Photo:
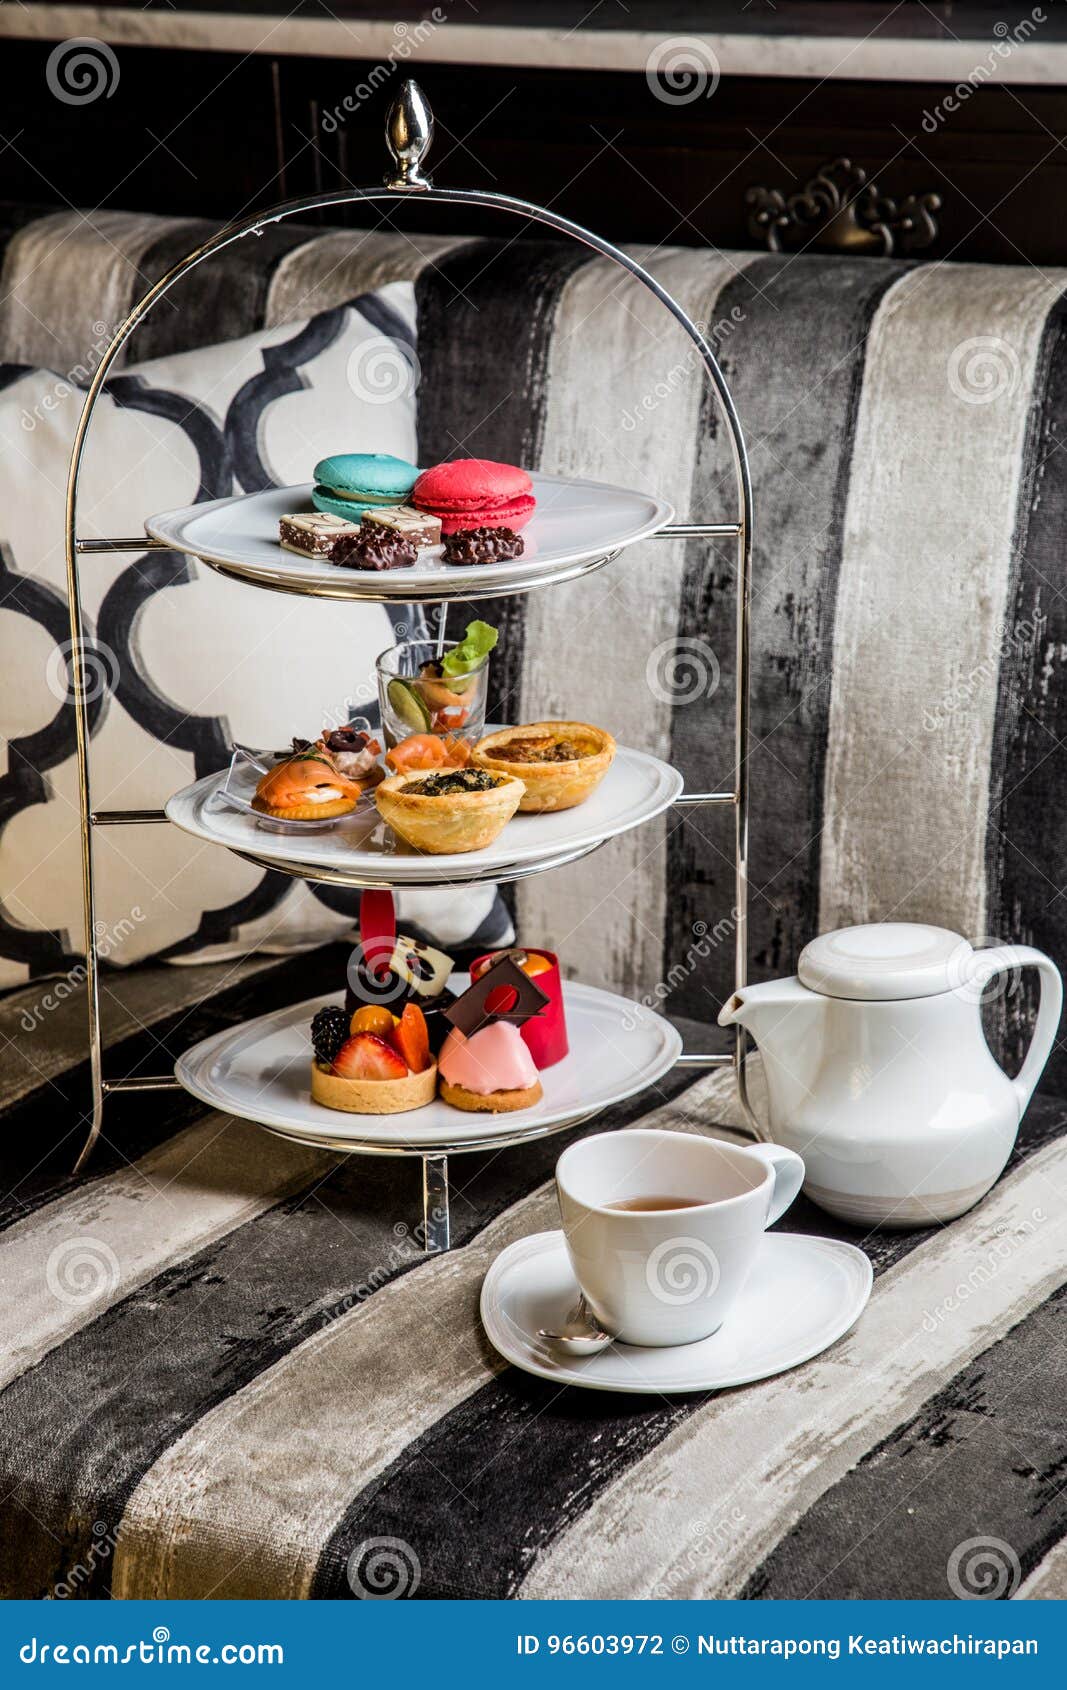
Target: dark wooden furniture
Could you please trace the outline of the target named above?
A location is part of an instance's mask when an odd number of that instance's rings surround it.
[[[752,186],[794,188],[837,154],[847,154],[895,197],[935,190],[943,200],[940,237],[923,256],[1053,265],[1067,262],[1067,221],[1049,215],[1067,180],[1067,89],[982,85],[945,121],[924,124],[948,92],[942,84],[724,76],[713,96],[687,105],[667,105],[654,97],[641,73],[419,63],[418,74],[437,110],[449,112],[449,130],[439,130],[433,160],[439,179],[486,186],[506,180],[516,193],[598,226],[614,239],[749,247],[745,194]],[[369,100],[358,100],[375,66],[356,60],[227,55],[180,49],[119,47],[121,76],[112,97],[79,107],[51,97],[44,78],[50,43],[5,39],[0,57],[0,198],[35,205],[103,206],[228,218],[282,197],[341,186],[356,174],[363,145],[373,150],[397,74],[375,82]]]

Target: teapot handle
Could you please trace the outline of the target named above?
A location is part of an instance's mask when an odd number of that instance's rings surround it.
[[[1040,995],[1038,1012],[1031,1042],[1021,1069],[1011,1082],[1018,1096],[1020,1117],[1026,1108],[1049,1056],[1059,1028],[1063,996],[1062,980],[1059,970],[1049,957],[1030,947],[1018,945],[1004,945],[975,951],[975,961],[992,973],[1014,971],[1024,967],[1035,967],[1040,973]]]

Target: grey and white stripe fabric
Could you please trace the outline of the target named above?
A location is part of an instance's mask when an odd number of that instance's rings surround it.
[[[18,1280],[0,1400],[0,1578],[10,1595],[349,1597],[362,1543],[397,1537],[419,1562],[418,1596],[950,1596],[961,1544],[988,1540],[1007,1568],[998,1593],[1040,1599],[1066,1590],[1062,1344],[1067,1063],[1059,1047],[1003,1179],[972,1215],[930,1232],[860,1235],[801,1202],[784,1224],[861,1243],[876,1264],[876,1292],[859,1326],[828,1353],[781,1379],[710,1398],[617,1400],[553,1389],[501,1366],[478,1331],[477,1292],[486,1264],[506,1240],[554,1223],[548,1180],[560,1140],[457,1163],[454,1253],[430,1262],[417,1253],[414,1179],[406,1166],[302,1156],[181,1096],[116,1105],[98,1161],[78,1183],[67,1175],[84,1100],[73,1000],[25,1033],[31,985],[0,1006],[0,1030],[19,1047],[6,1098],[2,1219]],[[675,251],[647,254],[648,264],[712,330],[750,442],[756,505],[753,689],[752,975],[783,975],[814,931],[852,919],[921,918],[1067,955],[1064,810],[1064,460],[1060,448],[1067,398],[1062,276],[984,267]],[[421,460],[476,453],[663,489],[687,517],[732,514],[722,433],[684,347],[621,275],[577,248],[375,235],[366,250],[377,277],[414,279],[418,306]],[[550,711],[585,714],[672,758],[695,787],[727,787],[732,777],[733,559],[726,551],[656,541],[566,589],[491,605],[504,628],[496,708],[511,718]],[[572,868],[528,882],[515,900],[521,938],[561,949],[569,974],[654,998],[702,1045],[732,979],[731,864],[724,818],[680,813]],[[339,959],[318,955],[171,977],[153,968],[108,983],[118,1072],[245,1016],[335,985]],[[228,334],[333,304],[355,292],[348,235],[272,229],[255,255],[234,254],[249,291],[201,280],[200,311],[227,314]],[[625,1127],[651,1115],[685,1129],[733,1131],[729,1083],[681,1072],[596,1124]],[[189,230],[155,222],[140,246],[116,224],[114,245],[149,280],[172,262]],[[1032,1009],[1025,980],[988,1009],[994,1049],[1017,1062]],[[29,220],[10,241],[5,273],[27,277],[40,256]],[[41,356],[24,319],[6,317],[0,357]],[[52,329],[73,348],[79,327],[59,287]],[[192,332],[185,310],[158,328],[163,352]],[[81,1242],[93,1270],[64,1278]]]
[[[9,1051],[16,1080],[5,1123],[7,1300],[0,1385],[0,1589],[9,1596],[349,1598],[364,1542],[397,1538],[419,1568],[418,1597],[950,1596],[953,1553],[976,1537],[997,1541],[1009,1561],[1004,1594],[1038,1594],[1055,1579],[1067,1528],[1060,1346],[1066,1254],[1067,1111],[1057,1097],[1038,1096],[1006,1175],[979,1209],[946,1229],[862,1236],[800,1202],[785,1225],[860,1242],[876,1264],[875,1294],[858,1326],[827,1353],[780,1379],[708,1397],[616,1399],[552,1387],[505,1367],[480,1334],[476,1298],[486,1266],[507,1242],[557,1222],[549,1174],[564,1137],[454,1163],[456,1250],[437,1259],[421,1256],[414,1230],[417,1179],[407,1164],[335,1160],[202,1110],[180,1093],[137,1104],[139,1144],[116,1112],[95,1171],[73,1183],[63,1173],[84,1092],[72,1067],[37,1083],[29,1038]],[[111,989],[127,1027],[108,1055],[115,1072],[248,1013],[248,1005],[291,1001],[335,980],[340,954],[324,952],[242,971],[194,1009],[186,975],[159,966],[125,973]],[[724,1074],[696,1080],[682,1071],[597,1123],[622,1129],[639,1122],[733,1135],[734,1099]],[[31,999],[29,988],[2,1005],[0,1031],[8,1039]],[[74,1005],[59,1009],[55,1045],[71,1054]]]
[[[1062,783],[1062,532],[1063,277],[995,267],[673,250],[637,253],[709,331],[735,395],[751,452],[756,501],[753,680],[751,969],[756,979],[787,971],[812,933],[851,920],[894,915],[939,920],[977,939],[1017,939],[1063,955],[1067,908],[1058,896],[1064,841],[1062,807],[1050,801]],[[658,488],[693,518],[734,514],[723,431],[686,341],[663,311],[617,268],[573,245],[490,239],[313,230],[286,223],[196,269],[147,323],[130,355],[160,355],[330,307],[393,279],[417,284],[421,461],[472,452]],[[608,717],[617,732],[672,758],[693,786],[722,788],[732,781],[733,557],[721,548],[652,540],[597,576],[540,596],[472,605],[503,625],[495,707],[504,719],[553,711]],[[710,1021],[731,982],[733,918],[727,816],[681,811],[569,869],[525,884],[513,899],[524,930],[561,950],[571,971]],[[6,214],[0,358],[69,367],[85,359],[87,299],[99,321],[118,313],[212,230],[207,224],[113,213]],[[990,1012],[997,1050],[1018,1060],[1032,1013],[1026,980]]]

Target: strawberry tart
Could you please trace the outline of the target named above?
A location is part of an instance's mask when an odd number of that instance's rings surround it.
[[[349,1018],[345,1010],[330,1007],[319,1011],[312,1022],[313,1061],[311,1068],[311,1094],[314,1101],[332,1109],[359,1114],[392,1114],[419,1108],[432,1101],[436,1093],[438,1068],[431,1055],[425,1017],[417,1004],[409,1001],[398,1018],[382,1005],[364,1005]]]

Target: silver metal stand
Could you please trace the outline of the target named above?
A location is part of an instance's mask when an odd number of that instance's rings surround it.
[[[748,772],[752,501],[747,452],[731,394],[707,339],[678,302],[635,259],[592,232],[548,209],[493,191],[436,188],[422,166],[433,136],[433,116],[418,85],[408,80],[388,113],[385,135],[394,166],[380,187],[354,188],[292,200],[231,225],[180,261],[149,290],[113,335],[89,386],[73,444],[66,491],[65,550],[71,638],[71,678],[75,709],[92,1106],[90,1130],[75,1169],[83,1167],[102,1129],[105,1100],[116,1093],[177,1088],[177,1080],[165,1074],[107,1080],[103,1073],[93,836],[99,827],[152,825],[167,820],[163,811],[147,809],[93,811],[86,670],[93,643],[85,639],[78,558],[103,553],[165,549],[160,541],[135,537],[81,539],[77,531],[79,481],[86,440],[98,398],[117,355],[141,322],[184,275],[234,242],[259,236],[268,225],[316,210],[353,204],[420,198],[496,211],[547,227],[582,244],[618,265],[657,298],[694,344],[714,392],[731,445],[739,516],[735,522],[672,524],[659,531],[662,538],[708,540],[727,537],[736,543],[735,788],[730,792],[684,794],[677,802],[687,806],[730,804],[734,811],[735,897],[735,984],[745,984],[747,956],[749,779]],[[424,1155],[424,1227],[427,1250],[449,1248],[447,1153]],[[698,1068],[734,1064],[742,1108],[754,1132],[760,1133],[747,1099],[744,1032],[737,1029],[733,1055],[683,1055],[682,1064]]]
[[[447,1155],[430,1156],[423,1156],[423,1207],[424,1249],[429,1253],[447,1251],[450,1247],[450,1211]]]

